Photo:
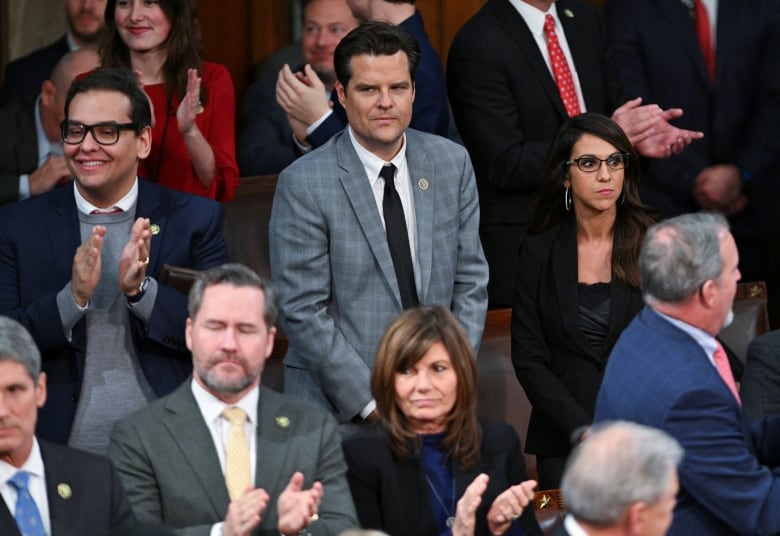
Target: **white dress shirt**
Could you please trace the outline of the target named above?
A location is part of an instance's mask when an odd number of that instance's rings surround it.
[[[51,536],[51,527],[46,485],[44,466],[37,439],[33,438],[33,444],[31,452],[24,464],[18,468],[0,459],[0,493],[12,516],[15,510],[18,492],[8,481],[19,471],[26,471],[30,474],[28,489],[39,511],[45,531],[47,536]]]
[[[532,34],[542,56],[554,80],[551,62],[549,55],[546,36],[544,30],[545,15],[550,14],[555,21],[555,31],[561,49],[565,57],[571,72],[580,107],[582,114],[587,111],[575,64],[562,26],[557,11],[554,1],[547,12],[543,12],[537,8],[521,0],[509,0],[524,20]]]

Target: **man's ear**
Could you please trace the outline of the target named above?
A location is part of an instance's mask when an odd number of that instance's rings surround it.
[[[41,104],[46,108],[51,107],[55,99],[56,92],[56,88],[53,83],[49,80],[45,80],[41,86]]]
[[[141,133],[137,136],[138,146],[138,159],[145,159],[149,154],[151,150],[152,137],[151,132],[151,126],[146,126],[141,129]]]
[[[710,279],[706,281],[702,286],[700,292],[700,298],[705,306],[709,308],[713,306],[717,289],[715,281]]]
[[[346,88],[338,81],[336,81],[335,86],[340,104],[344,107],[345,107],[346,94]]]
[[[191,334],[192,330],[192,320],[188,317],[186,321],[185,332],[185,339],[187,348],[192,352],[192,338]]]
[[[38,408],[42,408],[46,401],[47,395],[47,380],[45,372],[40,372],[36,384],[36,404]]]

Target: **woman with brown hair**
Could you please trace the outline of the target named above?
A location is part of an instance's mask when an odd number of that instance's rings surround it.
[[[194,0],[109,0],[105,9],[106,36],[100,50],[102,66],[131,68],[137,72],[152,103],[154,112],[151,153],[139,166],[139,175],[169,187],[224,201],[231,200],[238,185],[238,173],[235,144],[235,97],[231,76],[223,65],[202,60],[199,28]]]
[[[536,455],[540,489],[558,488],[566,460],[573,444],[582,438],[591,422],[597,395],[609,353],[620,333],[642,306],[637,259],[642,238],[654,219],[639,199],[639,165],[637,154],[623,131],[613,120],[599,114],[587,113],[571,118],[563,125],[546,157],[540,184],[540,194],[529,228],[529,234],[521,248],[514,294],[512,322],[512,360],[516,374],[533,407],[526,440],[526,451]]]
[[[343,445],[348,466],[348,478],[361,525],[365,528],[381,529],[395,536],[443,534],[463,535],[512,534],[542,534],[534,518],[533,502],[535,482],[527,479],[519,438],[509,425],[478,421],[476,411],[476,363],[470,345],[456,319],[442,306],[410,308],[391,323],[380,342],[371,376],[371,389],[383,424],[346,439]]]

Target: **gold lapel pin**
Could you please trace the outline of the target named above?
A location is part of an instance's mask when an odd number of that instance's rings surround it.
[[[426,191],[429,187],[429,183],[427,179],[423,178],[422,178],[418,180],[418,186],[421,190]]]
[[[158,224],[152,224],[150,227],[151,233],[152,235],[156,235],[159,234],[160,230],[160,228]]]
[[[569,9],[565,9],[564,11],[564,15],[569,18],[574,18],[574,16],[573,12]]]
[[[279,416],[275,418],[276,425],[280,427],[281,428],[286,428],[290,426],[290,421],[288,417],[284,416]]]
[[[70,486],[65,483],[59,483],[57,486],[57,491],[59,496],[63,499],[70,499],[72,496],[72,490]]]

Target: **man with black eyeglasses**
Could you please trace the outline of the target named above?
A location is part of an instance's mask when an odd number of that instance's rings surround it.
[[[0,209],[0,313],[17,319],[31,332],[43,355],[43,369],[49,378],[47,403],[38,414],[37,437],[97,452],[105,452],[113,422],[176,388],[191,372],[191,361],[183,336],[187,313],[185,296],[157,281],[164,263],[202,270],[228,261],[222,232],[223,208],[211,200],[170,190],[137,177],[138,162],[150,153],[151,137],[149,102],[131,70],[99,69],[72,83],[65,102],[65,119],[61,125],[64,156],[75,184]]]

